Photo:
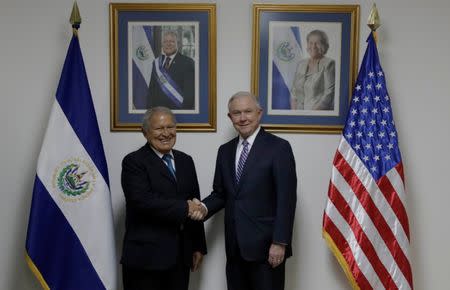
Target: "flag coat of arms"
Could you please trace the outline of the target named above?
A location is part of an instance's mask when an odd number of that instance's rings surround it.
[[[302,51],[300,33],[300,28],[297,26],[275,26],[271,27],[271,34],[273,35],[272,44],[272,77],[271,91],[272,101],[271,109],[291,109],[290,101],[293,97],[292,92],[292,88],[298,64],[303,55]]]
[[[155,59],[153,50],[151,45],[153,42],[153,30],[151,26],[135,25],[131,25],[132,37],[132,46],[130,50],[132,62],[132,90],[130,93],[132,96],[132,104],[129,104],[129,110],[144,109],[147,107],[147,103],[146,98],[147,98],[154,59]]]
[[[368,44],[355,86],[347,119],[333,163],[327,202],[323,217],[323,237],[343,268],[354,289],[413,289],[413,280],[409,252],[410,233],[406,208],[403,165],[399,148],[398,139],[384,73],[381,67],[374,37],[371,32],[368,38]]]
[[[116,260],[112,209],[107,165],[80,47],[78,36],[74,33],[67,54],[56,95],[38,160],[28,227],[26,245],[26,261],[44,289],[90,289],[116,289]]]

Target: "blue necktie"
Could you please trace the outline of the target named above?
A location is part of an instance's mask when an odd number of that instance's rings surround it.
[[[172,156],[169,154],[164,154],[162,158],[165,162],[170,172],[175,179],[176,179],[175,170],[172,164]]]
[[[242,143],[243,147],[238,163],[236,174],[236,183],[238,184],[243,171],[244,166],[249,153],[249,149],[248,146],[249,144],[245,139]]]

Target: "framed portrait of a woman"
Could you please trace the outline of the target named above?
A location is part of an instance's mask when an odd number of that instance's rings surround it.
[[[253,4],[253,47],[252,70],[252,89],[254,94],[258,96],[265,113],[262,120],[264,127],[271,131],[282,132],[339,133],[343,127],[347,113],[353,85],[357,74],[358,50],[359,5],[289,5]]]

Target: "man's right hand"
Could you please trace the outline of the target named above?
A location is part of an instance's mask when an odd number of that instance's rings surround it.
[[[193,200],[188,200],[189,211],[188,216],[193,220],[199,221],[204,219],[208,212],[206,208],[198,199],[194,198]]]

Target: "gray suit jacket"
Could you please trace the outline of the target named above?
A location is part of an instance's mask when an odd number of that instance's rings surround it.
[[[301,60],[298,65],[293,84],[292,93],[297,99],[297,108],[292,109],[307,110],[334,110],[335,86],[335,61],[332,59],[324,56],[319,62],[317,72],[313,73],[308,72],[308,64],[309,58]]]

